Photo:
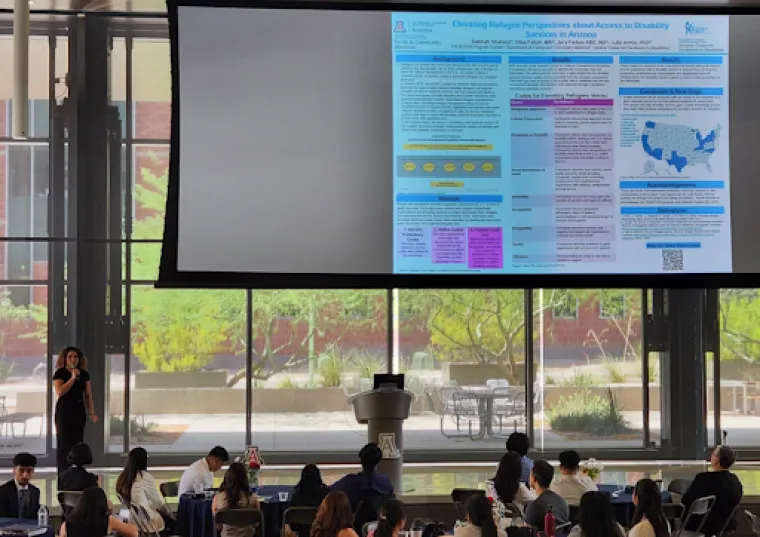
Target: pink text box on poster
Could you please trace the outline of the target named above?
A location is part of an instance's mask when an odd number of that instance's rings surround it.
[[[432,264],[462,264],[466,263],[466,232],[465,228],[453,227],[434,227],[432,230]]]
[[[503,249],[502,228],[488,227],[486,228],[468,228],[467,233],[468,268],[473,269],[499,269],[503,268]]]

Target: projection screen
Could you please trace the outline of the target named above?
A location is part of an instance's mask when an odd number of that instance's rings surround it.
[[[215,281],[259,286],[482,285],[733,286],[756,285],[760,254],[756,244],[760,124],[757,15],[722,12],[683,14],[685,9],[638,8],[619,13],[599,8],[543,8],[522,13],[512,6],[301,4],[278,3],[256,8],[221,7],[181,0],[170,2],[173,56],[174,96],[170,194],[161,278],[162,283]]]

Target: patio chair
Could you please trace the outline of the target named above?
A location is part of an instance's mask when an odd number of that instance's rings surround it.
[[[688,511],[683,522],[679,527],[672,535],[674,537],[696,537],[703,536],[701,530],[710,513],[715,502],[716,497],[712,495],[699,498],[693,502]],[[693,531],[684,529],[688,526],[690,521],[697,517],[701,517],[697,528]]]
[[[527,406],[526,403],[526,393],[524,387],[515,386],[507,388],[498,388],[494,389],[494,395],[500,395],[503,393],[506,397],[494,399],[493,418],[498,426],[500,435],[504,428],[506,420],[513,420],[513,430],[509,432],[516,432],[518,422],[525,422]]]
[[[683,518],[684,510],[684,506],[679,503],[665,503],[661,505],[663,513],[671,528],[671,532],[675,532],[680,525]]]
[[[440,418],[440,430],[442,435],[447,438],[468,438],[473,439],[482,438],[485,432],[484,417],[481,415],[477,399],[456,387],[440,387],[438,391],[438,405],[430,392],[426,390],[425,395],[431,408]],[[446,433],[445,424],[447,417],[455,423],[457,433]],[[467,432],[461,432],[463,420],[467,422]],[[473,431],[473,422],[477,424],[477,435]]]
[[[221,533],[219,526],[224,525],[230,526],[238,528],[254,527],[254,537],[264,537],[264,518],[261,509],[223,509],[216,512],[214,516],[214,524],[216,536],[219,537]]]
[[[131,504],[130,507],[131,520],[137,527],[141,536],[142,537],[161,537],[161,535],[150,519],[149,515],[143,506]]]

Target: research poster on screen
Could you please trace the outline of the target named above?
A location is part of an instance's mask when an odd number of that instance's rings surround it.
[[[445,14],[444,13],[392,13],[394,161],[394,273],[488,273],[492,274],[732,272],[730,208],[728,81],[728,16]]]

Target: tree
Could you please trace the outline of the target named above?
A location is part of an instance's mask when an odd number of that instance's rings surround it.
[[[585,302],[587,305],[599,307],[601,312],[608,320],[610,325],[598,331],[592,328],[588,332],[584,346],[597,348],[604,359],[608,358],[608,352],[606,347],[612,334],[617,334],[624,342],[621,359],[625,360],[630,357],[635,360],[641,359],[641,346],[638,341],[642,318],[642,291],[638,289],[594,289],[592,290],[576,291],[581,302]]]
[[[427,326],[430,333],[430,343],[438,359],[453,362],[459,361],[498,365],[502,368],[505,376],[511,383],[517,383],[524,360],[525,330],[525,308],[524,291],[520,289],[465,289],[461,290],[426,290],[414,291],[414,298],[406,307],[410,315],[422,315],[427,321]],[[543,305],[534,304],[533,318],[571,298],[570,292],[566,290],[546,290]]]
[[[749,362],[760,362],[760,291],[755,289],[722,289],[719,302],[721,354],[721,359],[737,359]]]

